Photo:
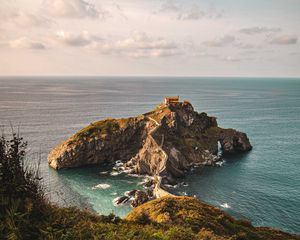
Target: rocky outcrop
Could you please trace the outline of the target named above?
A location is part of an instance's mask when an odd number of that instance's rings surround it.
[[[153,189],[147,189],[146,191],[138,190],[135,189],[124,193],[124,195],[116,198],[113,202],[114,202],[114,205],[130,204],[132,207],[136,207],[154,198],[153,193]]]
[[[80,131],[63,143],[59,145],[50,152],[48,159],[50,166],[56,169],[78,167],[86,165],[121,162],[119,169],[134,174],[155,176],[155,183],[153,187],[154,196],[158,197],[167,195],[169,193],[163,187],[166,183],[171,184],[176,182],[176,178],[183,176],[185,172],[195,165],[214,165],[219,161],[221,157],[218,153],[218,142],[221,146],[223,154],[229,154],[250,151],[252,147],[246,134],[232,129],[219,128],[215,117],[211,117],[204,113],[199,113],[194,110],[192,105],[188,102],[178,102],[170,104],[162,104],[158,106],[152,111],[139,116],[126,119],[108,119],[93,123]],[[139,200],[137,204],[138,205],[144,200]],[[141,195],[137,199],[144,199]]]
[[[80,167],[87,165],[92,165],[106,163],[113,163],[117,160],[122,159],[124,160],[132,158],[136,154],[137,150],[142,147],[142,141],[146,137],[148,128],[146,127],[147,121],[143,115],[134,118],[122,119],[108,119],[101,121],[95,122],[84,128],[64,142],[53,149],[48,156],[48,163],[55,169]]]
[[[236,153],[240,152],[240,153],[248,151],[252,149],[252,147],[246,134],[233,130],[229,130],[226,132],[220,131],[220,133],[219,137],[222,148],[224,154],[229,154]]]

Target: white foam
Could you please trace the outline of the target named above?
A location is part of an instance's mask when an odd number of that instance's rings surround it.
[[[117,162],[116,160],[115,166],[117,167],[119,167],[125,164],[120,160],[119,160]]]
[[[215,163],[216,165],[220,167],[224,165],[225,164],[225,160],[221,160],[223,161],[219,161]]]
[[[174,188],[174,189],[178,187],[177,183],[176,185],[165,184],[164,186],[168,187],[169,188]]]
[[[134,174],[127,174],[132,177],[141,178],[146,177],[144,175]]]
[[[111,187],[111,185],[107,184],[99,184],[97,185],[93,187],[92,186],[92,190],[101,189],[106,189]]]
[[[112,176],[116,176],[120,174],[119,172],[114,171],[109,174]]]
[[[218,141],[218,151],[217,156],[220,157],[224,154],[223,153],[222,147],[220,141]]]
[[[119,204],[117,203],[118,201],[121,197],[117,197],[113,199],[112,202],[115,207],[117,207],[121,206],[125,204],[129,201],[129,199],[126,201]]]
[[[117,202],[119,198],[120,197],[117,197],[113,199],[112,202],[115,207],[118,207],[119,205],[118,206]]]
[[[219,205],[223,208],[226,208],[227,209],[232,207],[227,203],[224,203]]]

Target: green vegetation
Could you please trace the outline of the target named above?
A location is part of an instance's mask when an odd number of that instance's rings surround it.
[[[86,127],[80,130],[74,135],[67,140],[67,144],[70,145],[76,143],[80,141],[87,140],[109,134],[113,133],[115,131],[119,130],[121,126],[127,124],[124,122],[128,119],[118,119],[120,120],[114,119],[106,119],[104,120],[98,121],[92,123]]]
[[[299,237],[288,234],[281,231],[270,228],[259,228],[253,227],[249,221],[245,220],[237,220],[220,210],[214,207],[204,203],[194,198],[188,197],[164,197],[146,203],[136,208],[127,216],[127,220],[132,221],[141,222],[142,218],[145,222],[158,223],[163,226],[182,227],[188,232],[187,236],[192,236],[188,239],[246,239],[252,240],[278,239],[300,239]]]
[[[143,239],[150,240],[172,240],[211,239],[215,240],[262,239],[300,239],[296,236],[268,228],[255,228],[247,221],[237,221],[220,210],[192,198],[182,197],[158,199],[147,203],[133,210],[126,219],[121,219],[113,215],[101,216],[72,207],[68,208],[62,208],[49,203],[45,198],[41,186],[38,168],[31,168],[27,167],[25,155],[27,143],[14,133],[11,139],[7,140],[4,136],[0,138],[0,239],[92,239],[123,240],[134,239],[139,240]],[[108,130],[115,126],[108,125]]]
[[[92,123],[75,134],[75,137],[81,138],[88,137],[94,137],[98,136],[102,134],[109,134],[119,129],[120,128],[118,122],[114,119],[107,119],[105,120],[99,121]]]

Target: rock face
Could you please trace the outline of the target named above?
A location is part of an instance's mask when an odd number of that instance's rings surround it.
[[[168,104],[162,104],[158,106],[152,111],[139,116],[126,119],[108,119],[93,123],[80,131],[63,143],[54,148],[48,156],[48,161],[51,167],[57,169],[78,167],[86,165],[109,163],[114,163],[118,160],[123,161],[122,170],[128,172],[138,174],[144,174],[152,176],[156,176],[156,183],[160,186],[166,183],[172,183],[176,178],[184,175],[184,172],[194,165],[213,165],[221,159],[218,155],[218,143],[220,144],[224,155],[225,154],[250,151],[252,147],[246,134],[232,129],[219,128],[215,117],[211,117],[204,113],[197,113],[189,102],[179,102]],[[163,187],[154,187],[154,194],[160,196],[165,194]]]

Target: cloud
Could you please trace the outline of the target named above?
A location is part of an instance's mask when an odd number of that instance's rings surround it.
[[[26,11],[19,9],[13,2],[7,3],[9,2],[4,2],[7,4],[0,4],[0,20],[2,25],[10,24],[14,24],[21,27],[48,27],[52,25],[53,21],[46,17],[38,13],[30,13]]]
[[[88,31],[83,31],[78,34],[73,33],[64,31],[58,31],[55,36],[55,40],[63,44],[68,46],[79,47],[83,47],[89,50],[97,51],[103,54],[112,55],[120,55],[132,57],[136,58],[157,57],[164,57],[177,55],[181,53],[177,44],[162,38],[154,38],[149,36],[143,32],[133,32],[129,37],[118,39],[114,39],[112,38],[106,39],[99,36],[90,34]]]
[[[114,9],[118,16],[120,16],[122,19],[127,20],[128,20],[128,16],[125,14],[123,9],[119,4],[115,3],[113,3],[113,5]]]
[[[270,45],[271,44],[284,45],[289,45],[296,44],[298,41],[298,37],[295,35],[283,35],[281,36],[275,37],[269,40]]]
[[[89,48],[98,50],[104,54],[123,55],[136,58],[147,57],[163,57],[172,56],[180,54],[179,47],[174,42],[168,41],[162,38],[155,38],[149,37],[146,33],[142,32],[135,32],[127,38],[115,41],[109,40],[104,41],[106,42],[96,43],[92,44]]]
[[[271,33],[280,32],[281,30],[280,28],[276,28],[260,27],[251,27],[247,28],[243,28],[238,31],[241,33],[247,34],[250,35],[260,34],[267,33]]]
[[[30,14],[23,11],[18,11],[15,16],[12,20],[14,23],[22,27],[48,27],[52,25],[53,23],[54,22],[45,17],[38,15]]]
[[[61,30],[63,31],[58,31],[56,34],[56,40],[66,45],[73,46],[86,46],[92,44],[93,42],[97,42],[101,40],[102,39],[98,37],[90,34],[88,31],[82,31],[81,33],[77,34],[75,34],[68,32]]]
[[[243,60],[240,58],[235,57],[228,55],[230,56],[221,57],[221,60],[223,60],[227,62],[239,62]]]
[[[256,47],[258,46],[252,45],[254,44],[239,42],[237,42],[233,45],[236,47],[242,49],[251,49]]]
[[[198,20],[204,18],[219,18],[223,16],[223,11],[217,11],[213,5],[210,5],[208,9],[203,10],[198,4],[194,4],[190,5],[190,4],[183,5],[178,3],[174,1],[169,0],[162,3],[161,7],[159,11],[161,14],[161,12],[166,13],[170,13],[175,15],[176,19],[181,20]]]
[[[230,35],[226,35],[222,37],[214,40],[209,41],[205,41],[204,44],[209,47],[220,47],[229,45],[233,43],[234,43],[235,39],[235,37]]]
[[[14,49],[30,49],[41,50],[46,49],[45,45],[43,43],[34,41],[31,40],[26,37],[22,37],[17,39],[16,39],[9,42],[9,46]]]
[[[83,0],[45,0],[44,5],[45,10],[47,10],[51,15],[59,17],[72,18],[97,18],[99,17],[104,19],[107,15],[109,13],[105,10],[96,8],[97,7],[93,4]]]

